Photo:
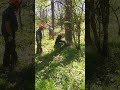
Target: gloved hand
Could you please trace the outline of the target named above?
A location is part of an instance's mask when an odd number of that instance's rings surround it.
[[[11,36],[8,37],[8,42],[11,42],[13,39],[13,37]]]

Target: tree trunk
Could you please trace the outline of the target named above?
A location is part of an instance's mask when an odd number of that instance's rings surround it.
[[[20,29],[23,31],[22,25],[21,14],[21,8],[19,8],[19,13],[18,11],[19,16],[18,14],[19,18]]]
[[[54,0],[51,1],[51,5],[52,17],[52,26],[54,32]]]
[[[85,27],[86,25],[85,30],[85,45],[88,46],[92,44],[92,40],[90,34],[90,2],[87,0],[86,0],[85,4],[86,2],[86,8],[85,12],[86,10],[85,17]]]
[[[106,0],[101,0],[100,3],[101,10],[102,14],[102,23],[104,35],[103,39],[103,43],[102,54],[104,57],[108,57],[109,53],[108,46],[108,32],[109,18],[109,0],[104,1]]]
[[[65,21],[67,21],[67,23],[65,23],[65,38],[68,44],[72,44],[72,29],[71,31],[72,27],[71,28],[72,24],[71,22],[72,14],[72,1],[70,0],[65,0],[66,4],[65,18]]]
[[[95,19],[95,7],[94,0],[91,0],[90,5],[91,3],[90,7],[91,5],[91,11],[90,9],[91,13],[91,27],[93,31],[94,38],[96,47],[97,47],[99,53],[101,53],[100,40],[99,40],[96,26]]]
[[[78,21],[77,30],[78,28],[78,46],[77,44],[78,48],[76,49],[80,50],[81,49],[80,46],[80,37],[81,31],[80,24],[81,26],[81,21]]]
[[[61,30],[62,32],[63,26],[63,13],[60,14],[60,20]]]
[[[46,23],[48,18],[47,13],[48,11],[46,7]]]

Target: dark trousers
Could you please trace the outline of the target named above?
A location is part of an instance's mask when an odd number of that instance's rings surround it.
[[[42,53],[41,41],[42,40],[38,41],[37,42],[37,53]]]
[[[16,47],[15,40],[14,38],[13,40],[9,42],[8,39],[8,37],[4,37],[5,43],[5,50],[3,60],[3,66],[6,67],[11,65],[12,66],[16,64],[17,60],[17,52],[15,50]]]
[[[56,42],[54,46],[54,48],[61,48],[65,46],[66,45],[65,41],[59,41],[61,42]]]

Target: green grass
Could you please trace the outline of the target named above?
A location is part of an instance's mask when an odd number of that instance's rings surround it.
[[[80,53],[80,51],[76,50],[77,49],[73,46],[67,47],[60,49],[55,49],[53,48],[55,40],[47,40],[49,39],[48,34],[46,28],[44,31],[45,37],[43,37],[42,44],[43,52],[41,56],[37,55],[36,54],[35,63],[36,68],[35,75],[35,89],[38,90],[85,90],[85,60],[84,49],[85,51],[84,44],[84,37],[82,34],[81,41],[81,47],[82,49]],[[58,33],[60,30],[59,26],[58,28],[55,28],[56,33]],[[37,24],[36,26],[36,31],[37,29]],[[83,55],[81,55],[81,53],[82,51]],[[56,36],[55,37],[56,39]]]

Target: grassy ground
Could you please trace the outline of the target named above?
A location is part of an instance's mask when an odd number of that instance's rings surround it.
[[[84,44],[84,37],[82,34],[81,41],[81,46],[82,50],[80,51],[82,52],[77,51],[74,46],[62,48],[63,49],[55,49],[53,48],[55,40],[48,40],[49,37],[48,36],[47,30],[46,28],[44,32],[45,36],[43,38],[42,42],[43,52],[41,56],[37,55],[36,54],[35,63],[36,67],[35,76],[35,89],[38,90],[85,90],[85,65]],[[60,31],[60,28],[55,28],[56,33]],[[80,53],[83,52],[83,54],[81,57],[81,55]],[[36,28],[37,30],[37,27]]]

